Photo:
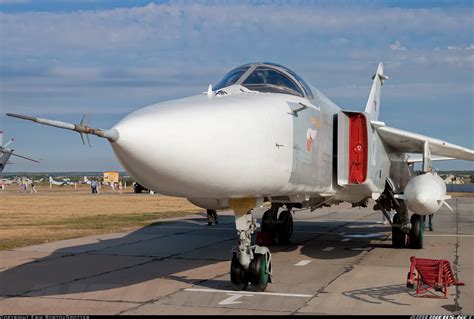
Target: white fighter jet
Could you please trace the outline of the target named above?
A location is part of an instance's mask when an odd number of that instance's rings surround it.
[[[3,131],[0,130],[0,174],[4,169],[7,164],[9,164],[9,160],[11,156],[14,156],[38,163],[39,163],[39,161],[31,158],[14,153],[14,149],[9,149],[8,146],[15,141],[14,140],[13,138],[8,141],[4,146],[3,143]]]
[[[271,254],[267,247],[252,245],[251,236],[259,226],[252,214],[252,209],[268,201],[272,206],[263,215],[261,227],[272,239],[281,243],[290,243],[293,230],[292,210],[296,208],[317,208],[345,201],[357,206],[366,206],[369,198],[376,201],[374,208],[387,216],[392,209],[396,211],[392,224],[394,247],[423,248],[423,228],[422,216],[436,212],[448,199],[443,181],[432,172],[431,163],[436,157],[474,160],[474,151],[433,138],[389,127],[379,120],[381,87],[388,78],[384,73],[382,63],[377,68],[365,110],[343,110],[299,76],[287,68],[273,63],[251,63],[232,70],[216,85],[202,94],[152,105],[132,112],[110,129],[96,129],[80,124],[73,124],[14,114],[6,115],[87,134],[91,134],[108,139],[118,160],[134,179],[146,187],[166,195],[188,198],[193,203],[206,209],[231,208],[235,213],[238,244],[234,249],[230,269],[230,278],[235,289],[246,289],[250,283],[256,291],[264,291],[271,280],[272,268]],[[414,175],[412,154],[421,154],[422,174]]]

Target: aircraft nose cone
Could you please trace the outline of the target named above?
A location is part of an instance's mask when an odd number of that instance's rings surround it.
[[[247,197],[250,192],[257,192],[267,185],[277,184],[274,171],[268,160],[276,149],[273,136],[267,136],[273,132],[272,126],[265,127],[261,119],[270,116],[264,106],[259,109],[247,107],[241,103],[216,103],[217,98],[212,100],[204,96],[162,103],[141,109],[132,113],[116,124],[115,128],[120,134],[118,141],[111,144],[116,155],[122,165],[135,180],[154,191],[173,196],[194,197],[226,198],[229,193]],[[255,189],[255,181],[260,181],[259,189]]]

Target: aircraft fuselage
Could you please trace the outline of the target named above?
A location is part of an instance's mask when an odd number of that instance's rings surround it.
[[[338,194],[337,199],[357,202],[366,197],[370,197],[372,192],[382,192],[390,169],[390,161],[376,161],[373,157],[385,151],[377,136],[373,137],[374,142],[368,146],[370,187],[350,192],[342,189],[337,180],[336,119],[341,109],[318,91],[313,88],[314,100],[287,94],[251,92],[238,85],[223,89],[225,93],[210,96],[205,94],[151,105],[131,113],[113,127],[120,133],[120,138],[111,144],[117,158],[132,177],[148,188],[166,195],[185,197],[202,206],[223,207],[228,198],[265,197],[276,200],[290,201],[294,198],[307,199],[315,195],[333,196]],[[377,134],[368,127],[369,134]]]

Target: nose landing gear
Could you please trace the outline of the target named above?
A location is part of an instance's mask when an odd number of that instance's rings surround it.
[[[271,254],[267,247],[255,245],[251,245],[251,236],[257,228],[256,220],[251,213],[251,208],[246,214],[242,214],[243,209],[242,205],[234,210],[236,227],[239,238],[238,246],[234,247],[230,270],[230,274],[232,285],[235,290],[246,290],[250,284],[254,291],[264,291],[271,281],[272,267]]]

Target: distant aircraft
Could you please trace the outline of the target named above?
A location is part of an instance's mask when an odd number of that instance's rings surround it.
[[[2,178],[0,181],[0,185],[10,185],[16,182],[15,180],[11,179]]]
[[[89,185],[92,183],[90,182],[92,181],[88,180],[87,176],[84,176],[83,179],[83,183]]]
[[[49,177],[49,181],[50,185],[57,185],[61,186],[68,185],[74,185],[74,183],[69,181],[70,180],[64,179],[61,181],[55,181],[50,175]]]
[[[108,139],[119,161],[133,179],[148,188],[166,195],[188,198],[191,202],[206,209],[231,208],[234,212],[239,243],[234,249],[230,270],[230,278],[235,290],[246,289],[250,282],[254,290],[263,291],[271,280],[272,270],[271,252],[265,247],[251,244],[251,235],[259,227],[251,210],[267,201],[272,205],[263,215],[261,229],[280,243],[290,243],[293,231],[292,209],[299,208],[315,209],[346,201],[355,206],[367,206],[369,198],[375,200],[374,210],[380,210],[388,219],[390,210],[396,210],[392,223],[392,242],[395,247],[423,248],[423,215],[434,213],[447,203],[446,187],[440,177],[433,173],[431,162],[436,156],[474,161],[474,151],[436,139],[390,127],[379,120],[381,87],[388,78],[384,73],[383,64],[379,64],[373,79],[373,85],[364,111],[343,110],[295,73],[287,68],[273,63],[250,63],[232,70],[216,85],[203,94],[152,105],[132,112],[110,129],[98,129],[79,124],[73,124],[22,115],[6,114],[14,117]],[[414,159],[408,161],[408,154],[421,154],[422,174],[414,176],[413,168]]]
[[[10,149],[6,148],[15,140],[12,139],[8,141],[4,146],[3,143],[3,131],[0,131],[0,173],[3,172],[4,168],[5,168],[6,164],[9,164],[9,160],[11,156],[14,156],[22,158],[31,161],[39,163],[37,160],[24,156],[14,153],[14,149]]]

